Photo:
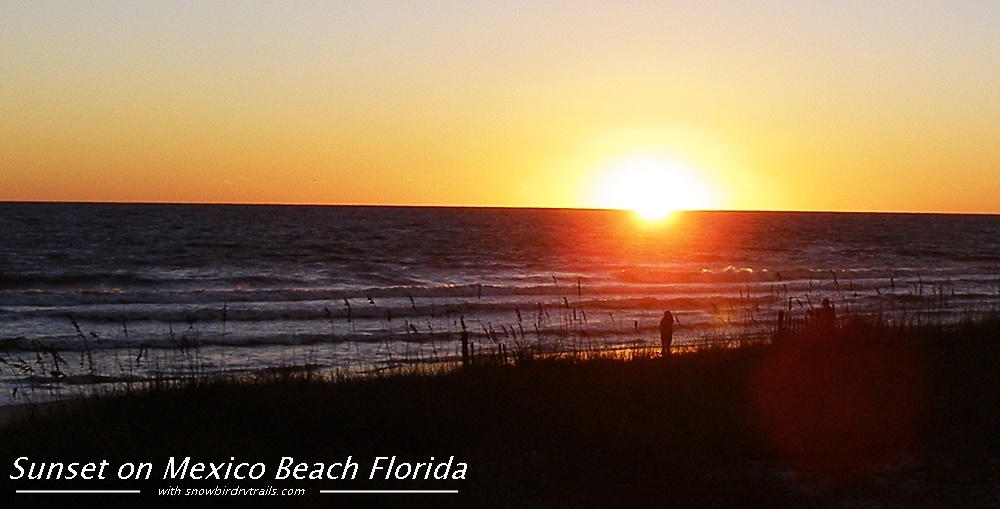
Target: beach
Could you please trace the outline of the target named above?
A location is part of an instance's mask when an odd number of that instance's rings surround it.
[[[2,443],[3,458],[30,461],[107,460],[112,467],[127,462],[149,462],[155,472],[149,480],[66,481],[16,480],[12,487],[138,489],[144,505],[176,505],[169,496],[153,495],[168,486],[202,491],[221,487],[301,489],[301,496],[268,498],[267,506],[312,507],[394,507],[400,504],[434,507],[612,507],[991,507],[1000,500],[1000,445],[994,431],[1000,412],[996,363],[1000,358],[997,321],[989,320],[948,329],[896,328],[854,324],[824,336],[795,336],[781,341],[676,354],[666,361],[653,351],[635,351],[628,355],[522,359],[516,363],[484,358],[466,369],[390,374],[378,378],[330,380],[304,374],[185,384],[88,401],[18,419],[6,427]],[[183,460],[217,466],[259,465],[259,480],[199,479],[176,467]],[[440,494],[328,494],[319,490],[442,490]],[[58,502],[40,495],[18,495],[13,501],[39,506]],[[229,505],[233,498],[203,496],[194,500],[197,506]],[[409,465],[402,478],[383,476],[390,461]],[[361,472],[352,479],[339,479],[345,461]],[[460,477],[432,476],[432,466],[454,473],[464,464]],[[422,461],[429,474],[406,477]],[[290,466],[302,464],[297,478]]]

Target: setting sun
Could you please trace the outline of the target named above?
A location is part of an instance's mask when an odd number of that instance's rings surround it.
[[[595,199],[599,207],[634,211],[640,217],[649,221],[661,220],[678,210],[691,210],[708,209],[715,206],[716,192],[700,178],[697,170],[683,162],[647,157],[630,157],[621,160],[607,169],[594,190]]]

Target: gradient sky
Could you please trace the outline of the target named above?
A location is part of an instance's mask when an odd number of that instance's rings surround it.
[[[0,2],[0,200],[462,205],[600,207],[597,188],[623,158],[649,158],[682,165],[717,192],[711,206],[726,209],[1000,212],[1000,3],[996,1],[510,2],[455,1],[369,2],[33,1]]]

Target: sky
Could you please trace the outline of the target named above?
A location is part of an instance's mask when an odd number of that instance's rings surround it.
[[[676,208],[1000,213],[1000,1],[668,1],[604,2],[364,1],[278,2],[33,0],[0,2],[0,201],[77,201],[512,206],[546,207],[631,207],[633,202],[658,199]]]

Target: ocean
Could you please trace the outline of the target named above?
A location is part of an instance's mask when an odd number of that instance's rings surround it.
[[[241,375],[295,367],[365,374],[410,363],[452,362],[461,357],[461,335],[467,335],[475,352],[585,351],[658,346],[657,321],[666,309],[676,316],[675,346],[764,338],[773,331],[779,310],[796,320],[829,298],[842,317],[874,315],[886,321],[947,323],[1000,310],[1000,216],[899,214],[752,212],[683,212],[656,226],[621,211],[526,209],[296,206],[0,203],[0,404],[68,394],[81,387],[197,375]]]

